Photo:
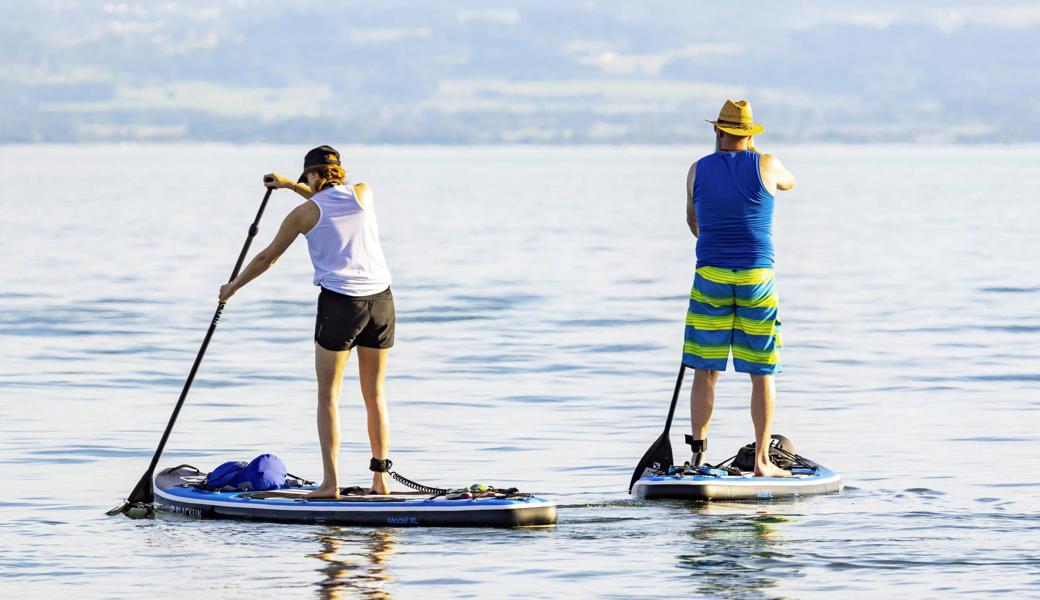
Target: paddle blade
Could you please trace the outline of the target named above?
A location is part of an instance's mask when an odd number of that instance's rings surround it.
[[[130,503],[124,500],[121,504],[111,509],[105,513],[108,516],[114,516],[118,514],[123,514],[130,507]]]
[[[145,507],[145,505],[150,505],[154,500],[154,496],[152,486],[152,471],[145,472],[126,500],[119,505],[106,512],[106,515],[111,516],[122,514],[135,518],[142,515],[138,515]]]
[[[629,491],[630,492],[635,483],[650,470],[661,471],[666,471],[673,463],[673,456],[670,441],[666,430],[648,449],[638,463],[634,471],[630,482]]]
[[[141,478],[126,500],[127,504],[152,503],[154,499],[152,484],[152,472],[150,471],[143,474]]]

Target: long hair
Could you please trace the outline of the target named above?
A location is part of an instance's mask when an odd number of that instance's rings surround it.
[[[342,185],[346,179],[346,172],[344,168],[338,165],[322,165],[324,166],[314,167],[308,171],[318,175],[318,179],[315,183],[315,191],[321,191],[328,187],[336,185]]]

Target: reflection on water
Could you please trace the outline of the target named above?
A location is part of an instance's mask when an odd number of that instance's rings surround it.
[[[690,569],[700,592],[709,596],[725,589],[732,596],[739,596],[744,593],[761,592],[777,586],[778,577],[798,573],[780,571],[783,540],[779,526],[790,519],[777,513],[771,505],[761,504],[753,509],[746,505],[730,505],[714,503],[697,503],[684,506],[695,523],[688,533],[691,550],[678,555],[678,566],[683,569]]]
[[[391,530],[357,531],[334,527],[318,535],[320,551],[307,557],[320,559],[324,564],[316,570],[325,577],[317,583],[319,595],[322,599],[361,598],[380,600],[390,600],[393,596],[385,589],[385,585],[393,580],[386,561],[393,552],[397,542]]]

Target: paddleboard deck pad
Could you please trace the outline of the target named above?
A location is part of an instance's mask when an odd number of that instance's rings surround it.
[[[671,466],[662,471],[649,471],[632,486],[631,494],[640,499],[655,499],[751,501],[792,498],[805,496],[840,492],[844,485],[838,473],[802,456],[771,449],[771,457],[775,463],[782,459],[781,466],[791,471],[792,477],[755,477],[750,469],[742,470],[736,456],[715,466],[705,465],[699,467],[681,466]],[[753,456],[753,445],[748,445],[742,451],[750,449]]]
[[[190,466],[183,465],[161,471],[153,480],[154,502],[156,510],[178,513],[200,518],[234,519],[292,523],[370,526],[519,527],[554,525],[557,519],[556,506],[548,500],[526,494],[489,494],[485,497],[457,499],[434,497],[424,492],[396,492],[390,495],[366,495],[354,493],[343,495],[337,500],[307,500],[302,497],[316,486],[256,492],[232,491],[209,491],[197,487],[206,476]]]

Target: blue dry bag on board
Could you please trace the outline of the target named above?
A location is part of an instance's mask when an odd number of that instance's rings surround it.
[[[287,470],[283,461],[273,454],[264,454],[257,457],[250,462],[238,461],[225,462],[209,473],[201,486],[206,489],[223,490],[228,487],[238,490],[247,491],[260,491],[278,489],[286,487],[287,479]]]
[[[225,486],[237,486],[239,480],[242,472],[248,464],[244,461],[230,461],[222,464],[206,475],[206,478],[201,486],[210,489],[219,489]]]

